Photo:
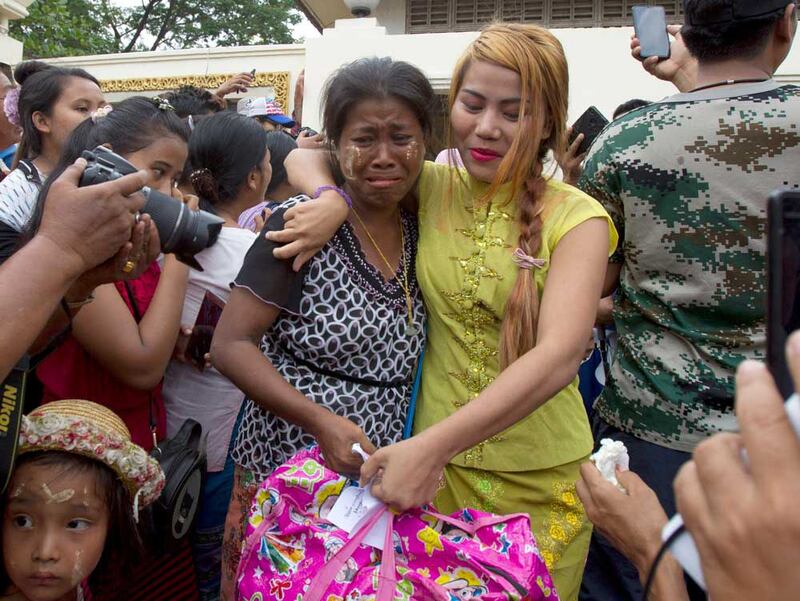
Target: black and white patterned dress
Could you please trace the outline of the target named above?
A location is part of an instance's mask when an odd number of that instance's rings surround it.
[[[266,356],[287,381],[308,398],[359,425],[376,447],[386,446],[401,439],[417,362],[424,343],[424,308],[415,275],[417,236],[416,219],[404,213],[401,218],[405,239],[405,254],[413,303],[413,320],[416,332],[409,335],[405,296],[401,286],[402,270],[398,270],[395,278],[387,282],[376,268],[367,262],[351,226],[346,222],[331,240],[298,275],[291,271],[291,262],[275,260],[271,254],[275,246],[260,235],[250,250],[234,285],[248,289],[263,301],[283,309],[273,326],[263,337],[261,347]],[[277,417],[248,400],[233,454],[234,462],[262,480],[300,449],[314,443],[314,438],[299,427]],[[282,229],[285,210],[305,198],[299,197],[282,204],[271,217],[264,231]]]

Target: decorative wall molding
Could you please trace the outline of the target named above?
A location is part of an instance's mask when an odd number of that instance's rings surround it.
[[[223,74],[191,75],[166,76],[162,77],[114,79],[101,81],[101,89],[106,93],[117,92],[129,93],[136,92],[162,92],[174,89],[183,85],[192,85],[211,90],[216,89],[229,78],[233,77],[237,73],[227,73]],[[277,102],[282,106],[284,112],[288,114],[288,108],[290,77],[290,72],[257,72],[251,88],[272,88]]]
[[[29,15],[27,8],[35,0],[2,0],[0,3],[0,14],[2,18],[11,20],[25,18]]]

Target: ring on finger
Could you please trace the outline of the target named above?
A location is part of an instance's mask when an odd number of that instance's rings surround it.
[[[136,267],[137,263],[137,260],[130,260],[130,259],[126,261],[122,268],[122,271],[127,274],[132,272]]]

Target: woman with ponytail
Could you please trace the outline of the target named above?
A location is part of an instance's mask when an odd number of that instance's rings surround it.
[[[66,398],[86,399],[108,407],[121,417],[130,431],[134,442],[149,451],[154,445],[154,433],[160,441],[166,434],[166,417],[161,391],[161,379],[174,350],[180,327],[180,307],[185,294],[189,268],[173,255],[166,255],[163,268],[155,260],[142,270],[138,264],[144,257],[130,256],[128,269],[142,272],[137,278],[98,286],[85,301],[80,311],[72,320],[71,335],[39,364],[37,374],[43,386],[43,403]],[[105,144],[137,168],[150,172],[150,188],[168,195],[172,193],[174,181],[182,169],[187,155],[188,127],[171,111],[162,109],[146,97],[133,97],[120,102],[115,109],[101,109],[75,129],[67,142],[59,163],[53,170],[54,178],[43,187],[31,224],[33,230],[37,227],[50,183],[86,150]],[[150,216],[142,215],[142,221],[151,222]],[[151,428],[151,420],[156,424],[155,433]],[[157,243],[157,236],[147,244]]]
[[[39,190],[59,161],[63,148],[72,131],[95,111],[106,104],[98,81],[84,69],[54,66],[38,61],[29,61],[18,64],[13,75],[19,87],[9,91],[4,100],[3,109],[11,123],[21,128],[22,136],[13,165],[14,169],[0,184],[0,263],[8,258],[17,249],[21,233],[33,214]]]
[[[413,438],[378,450],[361,469],[362,482],[372,479],[372,493],[401,511],[431,501],[444,513],[471,506],[498,514],[529,513],[532,527],[562,600],[577,599],[591,528],[574,490],[580,467],[592,450],[592,438],[576,378],[602,290],[607,259],[616,246],[617,234],[607,214],[594,199],[544,174],[544,158],[563,141],[567,118],[568,68],[561,44],[549,31],[535,25],[495,24],[486,27],[460,58],[453,74],[450,97],[451,147],[457,147],[466,169],[426,162],[417,184],[419,237],[417,273],[428,315],[426,348]],[[345,216],[346,205],[334,192],[324,192],[317,201],[287,213],[285,231],[271,234],[273,241],[293,242],[275,253],[287,258],[300,251],[296,267]],[[332,183],[319,152],[295,151],[286,162],[291,181],[305,189]]]

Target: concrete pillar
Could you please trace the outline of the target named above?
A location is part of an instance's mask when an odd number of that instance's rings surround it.
[[[13,65],[21,61],[22,58],[23,46],[22,42],[14,39],[9,36],[9,21],[24,18],[28,15],[28,7],[35,0],[0,0],[0,61]]]

